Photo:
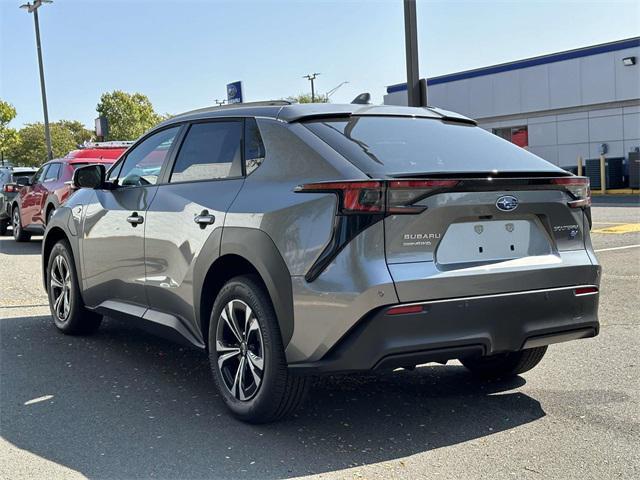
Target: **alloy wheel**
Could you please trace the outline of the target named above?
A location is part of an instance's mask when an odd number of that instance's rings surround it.
[[[262,332],[257,317],[250,307],[244,301],[235,299],[228,302],[222,311],[217,324],[216,337],[217,365],[227,389],[235,398],[241,401],[247,401],[254,397],[258,391],[264,377],[264,346]]]
[[[18,208],[17,207],[13,209],[12,218],[12,226],[14,233],[14,235],[18,232],[21,227],[20,222],[20,216]]]
[[[54,259],[50,274],[51,295],[53,303],[53,309],[59,321],[63,322],[67,320],[70,312],[71,280],[70,270],[67,261],[62,255],[57,255]]]

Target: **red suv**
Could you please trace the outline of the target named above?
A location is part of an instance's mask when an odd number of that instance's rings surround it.
[[[101,163],[108,167],[116,161],[132,142],[101,142],[97,143],[87,143],[80,149],[72,151],[61,159],[55,159],[42,165],[31,179],[19,179],[18,184],[22,186],[11,207],[11,215],[14,239],[19,242],[30,240],[32,234],[42,234],[51,216],[58,207],[63,204],[73,191],[71,184],[73,173],[77,167],[96,163]]]

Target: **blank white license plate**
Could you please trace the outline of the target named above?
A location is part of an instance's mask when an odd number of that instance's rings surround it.
[[[514,220],[508,221],[492,220],[490,221],[464,222],[451,224],[440,242],[436,254],[437,262],[441,264],[472,263],[506,260],[536,255],[546,255],[551,251],[548,239],[534,222],[529,220]]]

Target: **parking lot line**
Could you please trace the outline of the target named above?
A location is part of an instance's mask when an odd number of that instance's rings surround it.
[[[613,226],[597,229],[592,230],[592,233],[615,234],[622,234],[629,233],[640,232],[640,223],[627,223],[625,224],[618,224]]]
[[[634,248],[640,247],[640,243],[636,245],[629,245],[625,246],[613,247],[598,249],[594,250],[596,253],[601,252],[619,250]]]

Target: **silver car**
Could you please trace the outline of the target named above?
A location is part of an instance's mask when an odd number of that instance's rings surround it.
[[[600,269],[590,243],[589,183],[480,128],[467,117],[433,108],[264,102],[198,110],[171,118],[141,137],[108,172],[98,164],[77,169],[73,181],[80,189],[55,214],[43,238],[43,274],[56,327],[69,335],[96,331],[104,315],[123,319],[207,352],[217,387],[232,413],[247,422],[267,422],[288,414],[301,403],[314,374],[405,368],[457,359],[474,374],[484,377],[507,377],[525,372],[540,362],[549,344],[597,336]]]

